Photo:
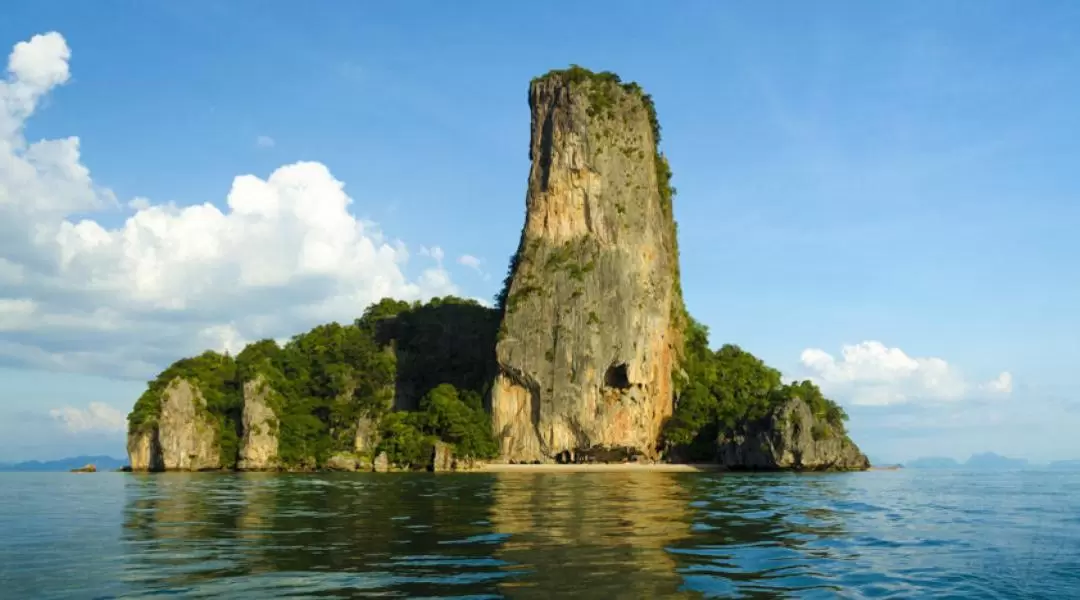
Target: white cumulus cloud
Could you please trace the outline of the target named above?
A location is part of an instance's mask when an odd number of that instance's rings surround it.
[[[121,432],[126,430],[126,415],[119,410],[107,404],[99,402],[91,402],[85,410],[69,406],[50,410],[50,416],[62,424],[70,433],[95,432]]]
[[[935,401],[944,402],[961,400],[981,391],[1008,395],[1012,388],[1012,375],[1005,371],[992,381],[981,385],[970,383],[958,370],[943,359],[935,357],[912,357],[899,348],[891,348],[878,341],[865,341],[857,344],[843,346],[839,359],[821,349],[809,348],[801,353],[801,363],[825,392],[859,405],[883,405],[922,401]]]
[[[481,260],[473,255],[466,254],[458,257],[458,263],[479,272],[481,271]]]
[[[316,161],[285,164],[265,176],[243,174],[236,176],[226,197],[180,206],[139,196],[119,203],[109,189],[96,185],[82,159],[78,137],[27,142],[23,130],[41,100],[52,89],[69,81],[70,50],[61,34],[53,32],[16,44],[8,62],[8,74],[0,85],[0,363],[144,378],[176,359],[208,348],[235,351],[247,340],[288,337],[323,321],[356,319],[367,305],[386,295],[411,300],[459,292],[442,264],[443,252],[437,245],[425,250],[436,262],[411,277],[405,271],[410,256],[404,243],[386,238],[377,225],[354,217],[355,201],[325,165]]]

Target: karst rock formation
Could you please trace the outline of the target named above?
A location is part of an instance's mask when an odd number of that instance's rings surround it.
[[[513,462],[575,462],[630,457],[655,458],[661,425],[673,409],[673,380],[677,375],[685,313],[680,290],[676,235],[667,162],[657,149],[659,130],[651,100],[636,84],[623,84],[612,74],[594,74],[576,67],[534,79],[528,92],[531,115],[530,169],[525,223],[501,300],[504,309],[496,350],[498,369],[491,395],[493,426],[503,460]]]

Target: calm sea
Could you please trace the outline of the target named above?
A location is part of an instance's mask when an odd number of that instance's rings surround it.
[[[270,597],[643,598],[715,597],[1080,598],[1080,472],[943,472],[910,470],[826,475],[739,475],[660,473],[353,474],[336,476],[254,475],[0,474],[0,598],[104,598],[160,595],[265,599]]]

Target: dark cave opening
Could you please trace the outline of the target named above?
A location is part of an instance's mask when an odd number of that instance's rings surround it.
[[[628,375],[628,366],[624,363],[612,364],[606,371],[604,381],[604,385],[609,388],[625,389],[630,387]]]

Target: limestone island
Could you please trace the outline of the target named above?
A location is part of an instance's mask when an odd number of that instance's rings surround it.
[[[661,131],[652,99],[636,84],[574,66],[532,80],[529,91],[531,115],[530,167],[524,228],[494,308],[451,296],[416,304],[387,298],[368,307],[352,324],[322,324],[281,346],[271,339],[252,343],[235,356],[210,352],[177,361],[150,383],[128,417],[128,453],[133,471],[275,470],[302,471],[522,469],[527,465],[562,465],[578,469],[610,466],[670,468],[701,464],[728,470],[866,470],[870,463],[845,432],[846,413],[809,381],[785,384],[779,372],[733,344],[710,350],[707,329],[688,315],[682,298],[671,170],[659,147]]]

